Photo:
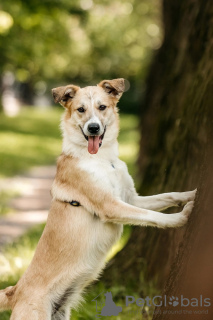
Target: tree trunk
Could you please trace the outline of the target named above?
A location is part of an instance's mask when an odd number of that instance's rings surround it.
[[[140,190],[143,195],[165,192],[191,190],[204,184],[202,173],[202,164],[207,148],[208,125],[213,123],[210,114],[212,108],[213,94],[212,82],[213,76],[212,60],[213,54],[213,2],[209,0],[163,0],[163,17],[165,32],[163,44],[155,56],[147,81],[146,96],[141,108],[141,131],[142,137],[140,146],[139,165],[142,183]],[[114,262],[109,268],[105,276],[108,281],[111,275],[115,274],[128,284],[132,277],[139,280],[140,274],[145,271],[146,279],[157,279],[160,289],[168,276],[172,264],[184,235],[184,243],[193,239],[185,236],[190,228],[197,228],[197,224],[203,213],[201,211],[192,214],[189,225],[181,229],[161,230],[150,228],[135,228],[127,245],[116,257]],[[204,204],[201,197],[200,209]],[[195,236],[195,232],[191,237]]]
[[[171,305],[163,303],[162,307],[156,309],[153,320],[171,320],[188,319],[209,320],[213,320],[213,311],[212,307],[213,297],[213,279],[212,275],[213,267],[213,231],[212,233],[213,219],[212,203],[213,195],[213,144],[212,144],[213,130],[212,122],[213,116],[213,112],[210,112],[212,107],[209,103],[209,113],[207,114],[210,120],[207,124],[208,140],[208,145],[203,168],[202,181],[198,191],[198,195],[196,200],[194,209],[187,228],[182,245],[179,248],[178,254],[174,262],[164,290],[162,296],[166,296],[169,302],[171,297],[177,297],[179,305],[175,307]],[[210,302],[211,306],[205,301]]]

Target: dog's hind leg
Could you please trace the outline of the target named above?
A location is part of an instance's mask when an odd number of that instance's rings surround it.
[[[51,311],[50,306],[48,309],[48,305],[44,303],[32,304],[31,303],[27,304],[24,300],[21,304],[20,302],[14,307],[10,320],[51,320]]]
[[[26,312],[19,313],[15,311],[16,312],[12,312],[12,314],[10,320],[41,320],[51,320],[51,319],[50,315],[47,315],[47,313],[43,313],[35,311],[31,312],[32,313]]]

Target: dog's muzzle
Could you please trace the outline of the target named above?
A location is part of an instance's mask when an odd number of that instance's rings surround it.
[[[96,154],[101,146],[102,146],[102,141],[103,141],[106,130],[106,126],[105,126],[103,134],[99,136],[98,133],[100,131],[100,127],[99,124],[95,123],[92,123],[88,125],[88,132],[92,133],[91,134],[91,135],[86,136],[81,126],[80,127],[81,130],[84,137],[88,142],[88,152],[91,154]]]

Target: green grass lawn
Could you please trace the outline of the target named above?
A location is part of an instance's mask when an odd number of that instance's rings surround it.
[[[0,117],[0,176],[4,177],[7,176],[12,176],[18,173],[25,171],[32,166],[42,165],[54,163],[61,150],[61,137],[59,127],[59,123],[62,110],[57,108],[43,111],[32,108],[26,108],[17,117],[11,118],[1,114]]]
[[[54,164],[61,151],[61,136],[59,128],[60,119],[63,109],[55,108],[42,111],[35,108],[29,108],[23,110],[16,118],[9,118],[0,113],[0,177],[12,176],[25,171],[32,166]],[[0,255],[0,289],[4,288],[10,285],[14,285],[18,280],[31,261],[33,255],[44,226],[42,225],[34,228],[11,245],[7,246]],[[96,303],[91,301],[102,292],[111,291],[115,302],[123,308],[123,312],[116,317],[109,317],[118,320],[141,319],[141,309],[135,304],[128,308],[125,305],[125,301],[124,296],[128,294],[138,297],[137,291],[138,283],[133,283],[132,287],[127,288],[117,284],[115,279],[113,288],[106,288],[104,283],[100,281],[91,286],[85,296],[86,301],[78,311],[74,311],[72,319],[77,320],[86,319],[90,320],[95,319],[96,309]],[[119,143],[120,157],[127,163],[130,172],[134,177],[136,173],[135,161],[137,157],[139,136],[139,133],[137,129],[138,121],[137,117],[132,115],[121,115],[121,129],[119,137]],[[108,259],[115,255],[125,244],[131,232],[131,227],[126,227],[122,238],[109,254]],[[147,295],[153,295],[155,291],[152,292],[153,285],[148,285],[144,282],[143,288]],[[8,320],[11,312],[4,312],[0,314],[0,320]],[[0,200],[2,203],[2,211],[6,210],[4,204],[8,196],[3,194]]]

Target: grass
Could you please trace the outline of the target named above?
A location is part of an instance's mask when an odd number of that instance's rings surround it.
[[[61,136],[59,128],[59,120],[63,110],[56,108],[42,111],[38,109],[29,108],[24,110],[16,118],[9,118],[2,114],[0,116],[0,177],[6,177],[11,176],[25,171],[32,166],[54,164],[61,151]],[[37,243],[44,227],[40,225],[31,230],[16,242],[6,247],[0,255],[0,289],[15,284],[26,269],[30,262],[34,253]],[[106,289],[106,285],[100,281],[91,286],[85,296],[85,301],[79,311],[74,311],[72,319],[77,320],[86,319],[91,320],[95,318],[96,312],[96,303],[92,300],[102,292],[112,291],[113,299],[117,305],[122,306],[123,311],[116,318],[118,320],[141,319],[141,308],[134,303],[129,307],[125,307],[125,295],[133,295],[136,299],[139,297],[138,290],[138,283],[133,283],[127,288],[116,283],[116,279],[114,279],[114,286]],[[139,133],[137,129],[138,123],[137,117],[133,115],[121,115],[121,129],[119,137],[119,144],[120,158],[126,162],[128,166],[131,176],[136,174],[135,165],[135,161],[137,157],[139,137]],[[121,240],[114,246],[107,259],[111,259],[126,243],[131,233],[131,227],[125,227],[124,234]],[[153,284],[147,284],[141,278],[141,284],[146,295],[153,296],[155,293]],[[0,212],[6,210],[6,205],[9,195],[4,194],[0,194]],[[10,312],[4,312],[0,314],[0,320],[8,320],[10,316]],[[99,309],[103,298],[102,294],[98,303]],[[143,312],[150,312],[146,307]],[[152,318],[147,316],[143,318],[150,319]],[[113,319],[116,317],[108,317]]]
[[[0,177],[12,176],[18,173],[25,171],[32,166],[42,165],[54,163],[61,150],[61,137],[59,127],[59,123],[61,112],[61,110],[56,108],[49,110],[41,111],[33,108],[29,108],[22,111],[17,117],[11,118],[1,114],[0,117]]]

